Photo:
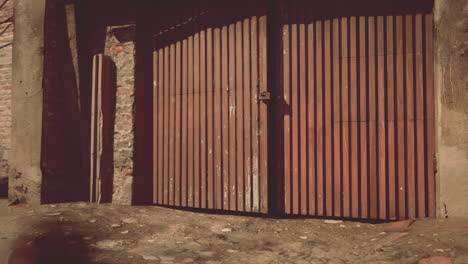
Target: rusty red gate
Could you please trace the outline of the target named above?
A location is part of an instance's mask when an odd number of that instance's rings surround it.
[[[432,38],[433,20],[430,1],[376,3],[366,0],[355,1],[331,0],[326,2],[297,0],[278,0],[268,14],[268,20],[276,20],[267,27],[267,0],[248,12],[235,7],[200,8],[205,1],[196,1],[199,7],[165,9],[159,22],[162,30],[155,36],[154,70],[154,203],[163,205],[252,212],[268,212],[269,202],[277,205],[280,212],[287,214],[380,219],[400,219],[435,216],[434,129],[434,104]],[[276,110],[269,112],[277,130],[268,132],[267,106]],[[268,184],[276,184],[278,193],[268,193]],[[270,104],[260,100],[262,96],[269,97],[267,92],[273,92]],[[268,165],[277,169],[268,174]],[[267,65],[267,56],[275,65]],[[269,136],[275,135],[268,146]]]
[[[433,20],[430,8],[422,0],[411,3],[392,1],[373,3],[369,1],[330,1],[326,4],[315,1],[283,1],[282,12],[282,93],[284,101],[283,115],[284,139],[284,209],[286,214],[316,215],[323,216],[382,219],[399,219],[435,216],[434,151],[434,110],[432,26]]]
[[[205,9],[193,6],[185,8],[183,12],[175,8],[165,10],[167,17],[178,17],[174,24],[163,20],[161,25],[162,29],[155,38],[154,69],[154,202],[158,204],[199,208],[254,212],[268,212],[267,190],[267,163],[268,159],[267,146],[267,116],[265,103],[260,101],[259,95],[266,90],[266,16],[260,9],[250,8],[247,15],[237,7],[232,10],[228,7]]]

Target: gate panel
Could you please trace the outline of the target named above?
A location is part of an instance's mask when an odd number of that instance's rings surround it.
[[[284,127],[283,133],[284,147],[284,206],[286,214],[316,215],[323,216],[381,219],[403,219],[419,217],[435,216],[434,158],[434,117],[432,37],[432,18],[430,1],[416,1],[410,4],[399,1],[375,4],[371,1],[329,1],[329,3],[297,0],[282,2],[282,84],[281,91],[284,101],[282,107]]]
[[[262,2],[263,6],[247,11],[235,7],[223,8],[207,8],[195,7],[177,8],[178,4],[164,10],[165,15],[161,15],[162,30],[155,37],[154,66],[154,167],[154,203],[164,205],[250,212],[267,212],[267,170],[268,166],[267,145],[267,112],[266,103],[259,100],[259,92],[267,92],[266,21],[266,5]]]

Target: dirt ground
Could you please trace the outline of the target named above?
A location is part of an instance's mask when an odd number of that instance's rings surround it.
[[[408,228],[388,231],[389,223],[345,222],[328,223],[323,219],[278,219],[247,216],[219,215],[183,211],[153,206],[135,207],[81,203],[48,205],[33,208],[21,206],[7,207],[7,200],[0,200],[0,264],[61,263],[67,264],[90,263],[289,263],[329,263],[334,264],[355,263],[398,264],[415,263],[424,258],[439,256],[450,257],[454,264],[468,263],[468,219],[442,219],[418,220]]]

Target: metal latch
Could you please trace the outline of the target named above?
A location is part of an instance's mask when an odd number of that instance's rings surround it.
[[[270,92],[269,92],[263,91],[265,92],[260,92],[259,96],[259,100],[269,100],[271,99]]]

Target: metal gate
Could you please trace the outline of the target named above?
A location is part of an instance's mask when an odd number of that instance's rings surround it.
[[[267,163],[268,159],[267,146],[267,121],[266,104],[260,100],[260,95],[267,91],[266,80],[267,49],[266,36],[266,16],[263,7],[249,7],[249,11],[226,7],[201,8],[200,6],[211,6],[201,1],[188,2],[184,1],[162,10],[159,22],[161,30],[155,35],[154,71],[154,203],[162,205],[253,212],[268,212],[267,189]]]
[[[161,30],[155,37],[154,70],[154,203],[164,205],[252,212],[268,212],[268,181],[279,187],[277,194],[270,193],[271,201],[285,214],[382,219],[400,219],[435,216],[434,140],[433,35],[432,4],[430,0],[404,1],[337,0],[319,1],[293,0],[276,0],[270,2],[279,4],[268,15],[274,19],[267,31],[266,0],[254,1],[259,7],[252,7],[252,2],[236,3],[231,7],[218,7],[215,1],[192,1],[200,6],[187,7],[176,1],[158,15]],[[273,64],[269,66],[272,95],[271,108],[276,131],[268,131],[266,103],[261,101],[262,97],[268,98],[267,81],[267,46],[273,47],[268,54]],[[268,175],[268,164],[279,168]],[[275,136],[267,150],[268,134]],[[267,41],[267,32],[274,34]]]
[[[283,105],[284,189],[284,208],[286,214],[316,215],[323,216],[381,219],[399,219],[435,216],[434,149],[434,100],[433,77],[433,19],[428,1],[415,1],[411,3],[399,1],[373,1],[330,1],[324,2],[295,0],[283,2],[281,15],[282,33],[282,85]]]

